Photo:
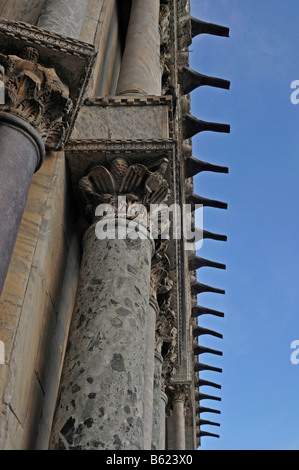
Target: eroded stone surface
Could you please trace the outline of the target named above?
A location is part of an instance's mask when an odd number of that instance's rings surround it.
[[[152,242],[148,239],[98,240],[95,235],[95,225],[87,230],[84,239],[84,248],[78,293],[69,339],[53,431],[53,449],[67,449],[132,450],[143,449],[144,401],[147,316],[149,300],[150,262],[152,254]]]
[[[88,3],[89,0],[46,0],[37,24],[40,27],[48,30],[54,32],[77,39],[79,37]]]

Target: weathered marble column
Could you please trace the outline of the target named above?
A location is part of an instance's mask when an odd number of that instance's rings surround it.
[[[4,82],[5,92],[5,103],[0,106],[0,215],[1,219],[0,232],[0,294],[3,287],[26,201],[33,174],[38,170],[42,163],[45,155],[45,146],[50,149],[57,149],[63,142],[67,125],[64,119],[70,111],[72,102],[69,96],[69,90],[60,80],[53,68],[47,69],[39,63],[39,51],[32,47],[25,47],[18,52],[19,55],[0,55],[0,79]]]
[[[161,391],[161,405],[160,424],[160,450],[165,450],[166,446],[166,407],[168,402],[168,398],[165,392]]]
[[[161,95],[160,45],[159,22],[160,4],[160,0],[132,0],[131,12],[125,47],[116,94],[118,95],[133,94]]]
[[[23,214],[33,174],[39,169],[43,161],[45,154],[45,147],[41,138],[34,128],[23,120],[7,113],[0,112],[0,215],[1,225],[0,248],[0,294],[1,294],[4,283]]]
[[[89,0],[46,0],[37,23],[37,26],[58,34],[64,35],[75,39],[79,38]]]
[[[152,437],[154,397],[154,382],[155,360],[155,335],[156,319],[159,309],[159,307],[156,300],[151,295],[149,303],[148,323],[147,332],[147,346],[146,353],[145,376],[145,400],[144,405],[145,409],[144,414],[144,450],[151,450]]]
[[[185,450],[186,445],[185,444],[185,407],[186,391],[184,385],[175,385],[172,398],[172,406],[173,408],[172,413],[172,417],[174,437],[174,449],[179,450]]]
[[[101,240],[97,239],[94,224],[86,231],[83,243],[83,256],[75,310],[72,321],[61,383],[60,394],[53,429],[52,437],[54,449],[72,450],[76,449],[87,450],[143,450],[144,446],[145,417],[144,413],[146,346],[146,335],[148,323],[151,259],[155,245],[144,230],[145,239],[132,240],[126,236],[126,229],[129,221],[121,219],[118,223],[118,232],[121,239],[111,240],[107,239]]]
[[[151,260],[155,250],[155,244],[148,230],[148,210],[152,200],[163,202],[169,193],[168,183],[164,179],[165,163],[157,165],[157,171],[151,172],[143,164],[130,164],[124,157],[117,157],[104,166],[96,166],[79,183],[85,215],[93,223],[85,234],[83,242],[83,255],[76,303],[70,331],[69,342],[66,354],[52,436],[52,447],[56,449],[139,450],[145,450],[151,440],[151,422],[153,373],[154,341],[156,310],[150,307],[151,277]],[[118,230],[113,230],[114,222]],[[112,225],[107,232],[108,223]],[[138,228],[138,236],[134,228]]]
[[[154,377],[153,400],[153,415],[152,438],[152,450],[161,450],[161,429],[162,425],[161,421],[163,417],[161,416],[163,411],[162,409],[161,396],[162,368],[163,360],[161,354],[157,351],[155,351],[155,358]],[[164,421],[165,421],[165,403],[164,405]]]

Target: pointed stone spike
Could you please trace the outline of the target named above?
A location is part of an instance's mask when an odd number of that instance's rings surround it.
[[[200,120],[189,114],[184,115],[184,139],[189,139],[195,135],[200,132],[207,131],[217,132],[224,133],[230,133],[230,125],[226,124],[210,122]]]
[[[199,256],[194,255],[194,256],[189,258],[189,270],[191,271],[196,270],[202,267],[211,267],[225,270],[226,269],[226,265],[208,260],[203,258],[197,257]]]
[[[219,25],[202,21],[193,17],[191,17],[191,32],[192,38],[193,38],[200,34],[207,34],[219,36],[224,37],[229,37],[229,28]]]
[[[220,368],[215,367],[211,366],[201,363],[197,362],[194,368],[195,372],[204,371],[212,371],[222,373],[222,369]]]
[[[185,164],[185,176],[186,178],[190,178],[201,172],[205,171],[209,171],[214,172],[227,174],[229,171],[228,167],[225,167],[217,165],[209,164],[211,163],[201,161],[193,157],[190,157],[186,159]]]
[[[196,422],[197,426],[208,425],[220,427],[220,423],[218,423],[206,420],[198,419]]]
[[[194,347],[194,354],[196,355],[205,354],[203,353],[208,353],[220,356],[223,356],[223,353],[220,351],[212,349],[199,345]]]
[[[210,292],[214,293],[225,294],[225,290],[216,288],[200,283],[197,281],[191,283],[191,292],[194,296],[195,295],[205,292]]]
[[[195,383],[196,387],[206,386],[210,386],[217,389],[221,389],[222,388],[221,385],[217,384],[213,382],[208,381],[201,379],[200,379]]]
[[[201,438],[202,437],[206,437],[204,436],[211,437],[220,438],[220,436],[216,434],[204,431],[200,431],[197,433],[197,437]]]
[[[208,412],[217,414],[221,414],[221,411],[220,410],[210,409],[212,408],[202,407],[200,406],[196,409],[198,410],[198,414],[205,413],[203,412]]]
[[[211,239],[219,241],[223,241],[226,242],[227,240],[227,236],[225,235],[212,233],[205,230],[199,229],[196,226],[195,231],[195,240],[196,242],[202,239]]]
[[[210,395],[197,392],[196,391],[195,396],[196,401],[199,401],[207,399],[217,401],[221,401],[221,398]]]
[[[226,209],[228,208],[228,204],[220,201],[214,200],[199,196],[199,195],[194,194],[190,196],[189,195],[188,201],[190,204],[195,205],[197,204],[200,205],[222,209]]]
[[[217,337],[221,339],[223,339],[223,335],[210,329],[205,328],[198,326],[196,327],[195,327],[193,331],[193,335],[194,337],[198,337],[204,335],[209,335]]]
[[[203,75],[188,67],[183,66],[180,70],[180,75],[182,91],[182,94],[187,94],[198,87],[203,86],[209,86],[221,88],[226,89],[230,89],[230,81],[219,78]]]
[[[192,308],[192,317],[194,318],[198,317],[202,315],[208,314],[216,316],[222,318],[225,316],[223,312],[220,312],[215,310],[209,309],[205,307],[199,306],[198,305]]]

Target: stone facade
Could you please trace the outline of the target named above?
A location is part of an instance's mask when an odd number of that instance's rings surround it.
[[[225,269],[224,265],[199,258],[194,251],[186,250],[186,239],[173,237],[163,238],[164,224],[158,224],[158,236],[153,238],[147,227],[153,204],[201,204],[224,209],[226,204],[193,195],[193,177],[201,171],[228,172],[227,168],[215,166],[192,157],[192,136],[201,131],[229,132],[229,125],[203,122],[191,115],[190,92],[198,86],[207,85],[229,88],[228,81],[199,74],[189,68],[188,49],[195,35],[204,33],[228,36],[227,28],[199,21],[190,16],[190,0],[38,0],[34,1],[4,0],[0,5],[0,75],[5,87],[5,103],[0,105],[0,197],[0,217],[7,222],[0,229],[0,255],[6,262],[1,266],[0,340],[6,354],[0,366],[0,449],[87,450],[196,450],[203,436],[213,436],[201,426],[218,424],[202,419],[201,413],[218,411],[202,407],[201,400],[217,398],[200,392],[200,386],[220,387],[215,383],[201,380],[201,370],[221,371],[198,361],[201,353],[222,354],[200,345],[201,334],[218,334],[200,327],[198,319],[204,313],[221,317],[222,313],[197,305],[197,295],[203,291],[221,292],[196,281],[196,270],[203,266]],[[97,230],[112,221],[107,213],[97,213],[99,204],[106,204],[117,216],[116,230],[119,238],[100,239]],[[142,216],[138,238],[128,237],[128,230]],[[223,240],[227,237],[203,230],[202,237]]]

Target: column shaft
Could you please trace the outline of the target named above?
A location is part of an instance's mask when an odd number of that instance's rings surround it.
[[[54,449],[107,450],[144,450],[144,412],[146,345],[149,305],[151,258],[155,246],[149,238],[132,240],[125,237],[126,220],[122,219],[125,225],[119,225],[118,240],[100,240],[95,237],[95,224],[87,230],[83,242],[83,255],[76,304],[69,337],[69,343],[66,354],[60,389],[60,394],[52,434],[52,441]]]
[[[153,395],[153,415],[152,438],[152,450],[160,450],[161,428],[161,418],[162,420],[161,413],[161,378],[162,366],[163,362],[161,354],[156,351],[155,354],[154,380]],[[165,410],[164,413],[165,416]]]
[[[44,158],[45,150],[42,140],[36,131],[28,124],[23,120],[9,114],[0,112],[0,215],[1,225],[0,248],[0,294],[1,294],[17,236],[33,174],[40,166]]]
[[[46,0],[40,15],[37,26],[58,34],[64,35],[75,39],[79,38],[89,0]]]
[[[166,446],[166,407],[168,402],[168,398],[166,394],[162,391],[161,394],[161,406],[160,425],[160,445],[159,449],[161,450],[165,450]]]
[[[155,351],[155,336],[156,318],[158,307],[157,302],[152,298],[150,299],[149,308],[147,334],[146,366],[145,371],[145,399],[144,403],[145,409],[144,436],[145,450],[151,450],[152,435],[153,415],[153,399],[154,401],[153,392],[154,387]]]
[[[185,450],[185,424],[184,405],[184,401],[175,399],[173,402],[173,414],[172,414],[174,430],[174,449],[177,450]]]
[[[135,93],[140,94],[157,95],[161,95],[160,45],[159,22],[160,0],[132,0],[131,12],[125,47],[116,94],[118,95]]]

